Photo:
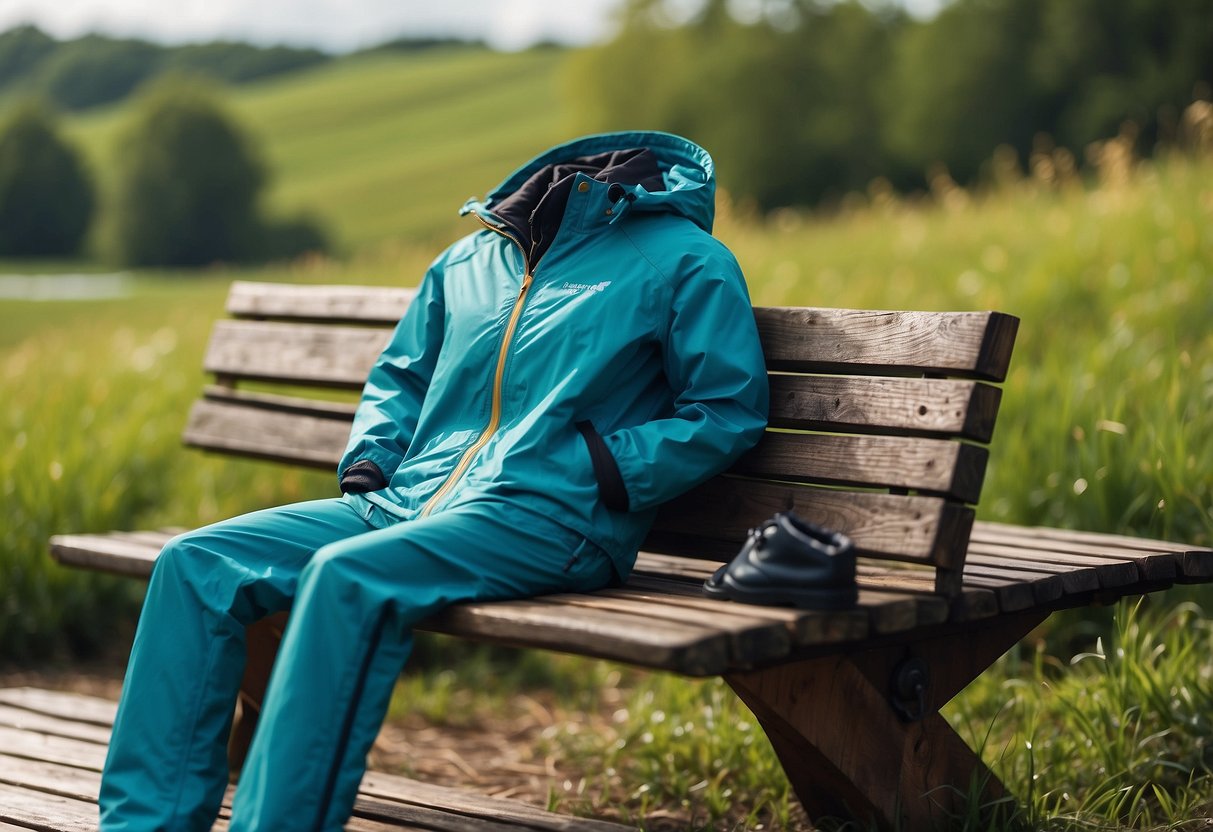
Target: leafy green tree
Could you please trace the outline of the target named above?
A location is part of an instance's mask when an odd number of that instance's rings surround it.
[[[255,252],[258,237],[257,198],[267,174],[249,139],[202,88],[177,79],[158,84],[140,99],[134,120],[119,141],[116,163],[116,188],[109,240],[110,251],[115,260],[131,266],[197,265],[250,258]]]
[[[718,163],[721,184],[733,194],[765,208],[809,203],[865,186],[875,176],[888,173],[875,90],[886,78],[893,38],[905,19],[895,12],[875,13],[861,3],[761,2],[753,19],[743,23],[730,16],[728,3],[718,0],[706,3],[690,21],[676,26],[661,0],[633,0],[625,8],[622,30],[613,42],[573,57],[571,87],[583,121],[597,129],[618,129],[622,126],[654,127],[684,134],[708,147]]]
[[[46,110],[35,104],[23,104],[0,127],[0,256],[23,256],[72,255],[80,250],[93,213],[94,191],[81,158],[58,134]]]

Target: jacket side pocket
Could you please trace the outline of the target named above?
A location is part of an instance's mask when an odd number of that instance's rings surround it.
[[[626,512],[629,508],[629,497],[618,465],[604,441],[591,422],[587,420],[578,422],[575,426],[581,434],[589,451],[594,474],[598,484],[599,495],[606,507],[615,511]]]

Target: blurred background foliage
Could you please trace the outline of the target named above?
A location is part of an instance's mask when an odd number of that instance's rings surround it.
[[[628,0],[620,32],[611,42],[576,55],[569,78],[574,102],[586,123],[597,128],[636,122],[700,137],[719,162],[722,184],[738,199],[751,199],[763,209],[836,200],[882,176],[901,190],[924,186],[927,172],[940,164],[962,185],[979,180],[996,147],[1007,146],[1025,161],[1042,133],[1080,160],[1089,143],[1115,136],[1126,122],[1133,124],[1136,151],[1148,154],[1177,135],[1181,111],[1196,98],[1208,97],[1213,79],[1213,5],[1204,0],[956,0],[930,20],[915,20],[894,4],[803,0],[705,0],[689,18],[673,16],[676,6],[663,0]]]

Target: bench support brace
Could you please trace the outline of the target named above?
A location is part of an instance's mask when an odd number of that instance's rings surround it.
[[[872,822],[883,828],[928,828],[964,805],[966,793],[977,789],[984,805],[1007,795],[1003,786],[937,711],[1048,615],[1048,611],[1028,611],[941,630],[936,636],[904,644],[891,644],[844,655],[811,659],[766,669],[726,675],[726,680],[763,725],[797,795],[810,817],[832,816]],[[929,664],[931,684],[926,692],[926,717],[916,722],[903,722],[891,705],[889,687],[895,666],[911,655]]]

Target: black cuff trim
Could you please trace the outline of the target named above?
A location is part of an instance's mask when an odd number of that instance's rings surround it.
[[[602,437],[589,421],[582,421],[575,424],[586,443],[590,454],[593,470],[599,486],[599,494],[605,506],[612,510],[624,512],[629,510],[629,497],[618,465]]]
[[[339,483],[340,490],[344,493],[363,493],[382,489],[388,485],[385,475],[375,463],[369,460],[360,460],[349,467],[342,473]]]

